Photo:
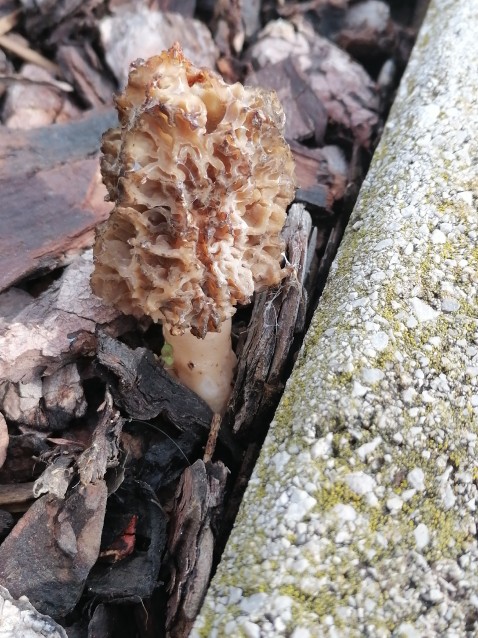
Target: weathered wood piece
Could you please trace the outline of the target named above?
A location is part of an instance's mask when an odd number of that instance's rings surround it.
[[[15,129],[29,129],[47,126],[54,123],[67,121],[78,118],[80,114],[79,110],[67,99],[65,92],[60,90],[52,74],[45,69],[33,64],[25,64],[17,76],[9,77],[13,79],[8,83],[2,115],[3,121],[8,128]],[[4,81],[0,77],[0,85]]]
[[[11,291],[6,293],[5,314],[8,319],[0,328],[0,407],[6,418],[16,423],[43,430],[59,430],[70,421],[83,415],[86,407],[81,379],[74,363],[78,357],[93,354],[95,349],[95,331],[98,325],[108,324],[113,334],[119,334],[129,323],[128,318],[122,317],[115,321],[119,314],[114,309],[107,307],[90,292],[89,278],[92,267],[92,252],[87,252],[65,270],[61,278],[52,284],[43,294],[34,299],[26,295],[10,295]],[[0,295],[0,313],[3,308],[3,295]]]
[[[37,498],[43,494],[47,493],[52,495],[59,499],[64,499],[74,472],[73,463],[73,455],[69,454],[64,455],[60,454],[48,465],[43,473],[34,483],[33,492],[34,497]]]
[[[78,449],[75,445],[66,447],[60,445],[44,458],[48,465],[40,477],[34,482],[33,494],[36,498],[45,493],[51,494],[60,499],[64,499],[73,477],[76,481],[79,474],[80,483],[85,486],[91,483],[95,483],[104,478],[109,468],[117,467],[120,462],[120,437],[123,424],[123,420],[113,406],[111,395],[107,391],[98,423],[94,430],[91,442],[85,450],[78,455]],[[117,483],[116,488],[120,485],[124,475],[120,474],[120,479]],[[49,440],[54,443],[54,438]]]
[[[65,427],[71,420],[79,418],[85,415],[87,408],[87,403],[85,397],[77,364],[72,363],[64,366],[57,371],[52,375],[44,378],[42,384],[43,404],[49,426],[52,430],[66,429]]]
[[[22,297],[12,311],[8,292],[6,308],[9,319],[0,330],[0,379],[5,382],[26,384],[40,382],[40,376],[50,375],[80,355],[91,354],[94,350],[94,332],[98,324],[110,324],[118,315],[117,311],[104,305],[101,300],[91,294],[89,279],[92,268],[92,254],[89,250],[64,270],[61,278],[52,284],[43,294],[36,298]],[[0,314],[3,309],[3,295],[0,295]],[[19,312],[18,305],[24,305]],[[90,337],[89,343],[85,335]]]
[[[2,145],[2,155],[0,159],[0,179],[4,180],[13,175],[19,177],[30,176],[43,169],[51,169],[70,161],[75,161],[94,156],[99,149],[101,135],[108,127],[116,125],[117,119],[115,112],[112,108],[105,107],[87,112],[82,119],[67,124],[41,128],[26,132],[18,132],[0,128],[0,138]]]
[[[330,124],[336,129],[335,133],[338,139],[356,142],[368,149],[373,142],[378,121],[379,99],[376,85],[364,69],[347,54],[330,41],[317,34],[309,23],[300,16],[295,16],[294,23],[281,20],[269,23],[258,36],[258,41],[249,49],[248,54],[263,70],[271,69],[268,82],[266,73],[263,77],[266,87],[272,81],[274,64],[293,56],[299,68],[308,79],[310,88],[325,107]]]
[[[396,26],[391,19],[390,6],[382,0],[366,0],[358,4],[349,7],[345,14],[340,30],[334,36],[335,42],[342,48],[358,59],[368,59],[382,55],[390,55],[394,50],[396,43]]]
[[[38,430],[44,430],[48,428],[45,412],[41,403],[42,397],[42,380],[38,377],[27,382],[12,383],[5,379],[0,384],[0,407],[7,419],[12,422],[32,427]]]
[[[243,49],[245,42],[249,41],[254,34],[259,30],[261,21],[261,4],[260,0],[234,0],[231,2],[228,0],[220,0],[214,3],[214,15],[210,27],[214,36],[214,39],[224,57],[224,60],[240,54]]]
[[[300,68],[298,60],[293,57],[289,57],[252,73],[247,76],[247,83],[253,86],[263,87],[265,86],[276,91],[286,114],[285,137],[289,140],[307,140],[312,141],[319,146],[323,145],[328,116],[324,105],[310,86],[309,80]]]
[[[120,608],[116,605],[109,605],[100,603],[95,608],[91,616],[91,620],[88,624],[88,631],[87,638],[93,638],[102,637],[109,638],[115,636],[122,636],[125,630],[125,622]],[[130,619],[132,615],[130,606],[128,606],[129,615]],[[126,624],[126,631],[129,629]]]
[[[107,393],[101,419],[95,430],[92,443],[76,462],[73,454],[60,454],[35,483],[0,487],[0,505],[12,509],[28,503],[34,497],[47,492],[31,506],[0,547],[0,582],[16,596],[27,595],[39,610],[54,616],[63,616],[73,609],[82,593],[85,581],[98,556],[102,534],[107,494],[107,487],[103,478],[108,467],[118,465],[119,442],[122,420],[114,409],[111,398]],[[77,468],[81,481],[70,485]]]
[[[50,270],[71,260],[71,256],[92,243],[94,227],[107,216],[111,206],[103,201],[106,191],[101,183],[96,156],[99,147],[101,134],[116,121],[111,109],[93,111],[82,119],[66,124],[58,124],[27,131],[10,130],[0,127],[0,190],[2,194],[2,203],[0,209],[0,225],[2,229],[0,240],[0,291],[31,274]]]
[[[151,441],[140,463],[139,476],[155,488],[166,485],[179,476],[186,464],[196,458],[207,441],[213,419],[213,413],[209,406],[193,392],[178,382],[157,362],[153,353],[145,348],[138,348],[134,350],[105,334],[98,334],[98,361],[103,366],[116,403],[131,417],[133,422],[137,420],[149,429],[151,434],[158,430],[158,442]],[[223,427],[218,432],[218,442],[229,463],[236,463],[239,456],[238,445],[230,431]]]
[[[205,465],[203,461],[199,460],[183,472],[176,493],[168,547],[171,557],[171,579],[169,587],[171,593],[168,601],[166,625],[168,638],[184,638],[188,635],[205,595],[212,567],[214,546],[214,523],[222,506],[228,470],[221,462]]]
[[[28,483],[22,483],[7,485],[0,485],[0,507],[9,510],[17,511],[20,506],[24,509],[26,509],[26,505],[31,503],[34,498],[33,491],[34,482],[30,482]]]
[[[45,438],[35,434],[25,434],[15,435],[10,433],[9,442],[6,461],[0,471],[0,484],[7,485],[14,483],[22,484],[33,481],[41,472],[44,467],[43,463],[38,460],[49,450],[49,446]]]
[[[342,214],[336,217],[326,241],[326,244],[315,274],[315,289],[310,297],[311,302],[308,309],[309,320],[316,307],[322,292],[331,267],[357,197],[359,189],[359,185],[364,178],[366,161],[363,156],[364,151],[357,145],[353,149],[348,172],[347,186],[344,190],[342,206]]]
[[[69,35],[78,31],[80,25],[84,28],[85,24],[92,21],[92,9],[98,5],[98,0],[47,0],[21,0],[21,4],[26,14],[26,30],[30,37],[38,38],[48,32],[50,44],[61,40],[66,41]]]
[[[420,10],[419,3],[415,1],[415,19],[411,21],[412,5],[402,4],[398,10],[393,10],[393,19],[389,3],[380,0],[366,0],[349,7],[339,22],[337,31],[330,35],[336,43],[367,68],[377,71],[386,60],[393,60],[400,70],[404,69],[412,48],[416,34],[415,27],[405,27],[397,21],[398,13],[408,14],[408,19],[402,20],[406,23],[413,22],[419,17]]]
[[[98,60],[91,46],[86,43],[82,43],[83,46],[63,45],[58,48],[57,55],[57,60],[67,80],[71,82],[75,87],[82,101],[90,108],[98,108],[104,105],[112,103],[114,87],[101,71]]]
[[[20,520],[0,547],[0,582],[16,597],[26,595],[40,612],[57,617],[63,616],[73,609],[82,593],[85,581],[98,556],[106,504],[107,489],[103,480],[93,485],[81,486],[71,492],[65,500],[47,495],[37,500]]]
[[[85,485],[96,482],[104,477],[108,468],[116,467],[119,463],[120,451],[120,437],[124,421],[120,416],[118,411],[114,409],[112,398],[109,392],[106,392],[103,408],[100,420],[95,429],[91,445],[85,450],[77,460],[77,464],[81,483]]]
[[[288,361],[288,356],[295,334],[303,329],[304,309],[303,285],[304,269],[311,226],[311,218],[303,206],[296,204],[291,207],[283,232],[286,243],[286,252],[291,271],[279,286],[256,296],[246,340],[238,358],[239,360],[235,384],[225,417],[225,423],[233,423],[234,431],[244,436],[252,424],[274,406],[282,392],[284,380],[283,374]]]
[[[119,599],[126,602],[137,602],[145,598],[150,598],[158,585],[158,576],[167,542],[167,529],[168,519],[151,487],[143,482],[129,479],[123,485],[120,491],[110,499],[103,533],[102,546],[105,550],[122,534],[132,517],[136,517],[135,537],[131,539],[134,544],[137,536],[142,539],[142,546],[133,546],[130,555],[112,564],[100,559],[91,572],[87,584],[89,594],[105,601],[113,601]],[[103,558],[106,552],[102,552]]]
[[[209,31],[205,24],[192,18],[188,18],[176,13],[165,13],[142,6],[131,10],[127,9],[119,10],[117,15],[105,17],[100,21],[99,28],[107,62],[121,86],[126,85],[130,63],[139,58],[149,58],[172,46],[174,42],[179,41],[183,48],[185,55],[198,65],[213,68],[218,55],[218,51]]]
[[[288,140],[292,152],[294,156],[297,182],[298,188],[307,189],[317,186],[319,177],[325,173],[326,169],[326,161],[322,151],[323,149],[316,148],[310,149],[293,141]],[[326,188],[324,191],[324,206],[332,204]]]
[[[296,164],[296,176],[298,188],[296,192],[296,200],[307,205],[311,205],[314,209],[321,208],[323,213],[330,212],[335,202],[343,198],[347,184],[348,172],[348,165],[342,150],[336,146],[325,146],[321,148],[310,149],[294,141],[289,142]]]
[[[156,0],[155,5],[157,8],[163,12],[168,12],[180,14],[185,17],[193,18],[196,10],[196,0]],[[135,8],[137,5],[137,0],[129,0],[128,4],[131,8]],[[124,0],[123,1],[123,7],[124,5]]]
[[[4,509],[0,509],[0,537],[1,539],[5,538],[14,524],[15,520],[12,514]]]
[[[178,382],[156,361],[153,353],[145,348],[132,349],[104,333],[99,333],[98,338],[98,360],[102,365],[116,376],[117,380],[112,389],[116,402],[133,418],[146,420],[162,415],[171,423],[182,429],[187,429],[194,423],[198,424],[207,437],[213,414],[208,405],[193,392]]]

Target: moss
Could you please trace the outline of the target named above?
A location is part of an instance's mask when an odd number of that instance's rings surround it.
[[[334,619],[335,626],[340,629],[345,626],[343,620],[336,616],[336,609],[337,603],[344,603],[336,593],[325,588],[315,595],[308,594],[295,585],[289,584],[279,588],[279,594],[291,598],[296,604],[293,613],[293,625],[294,627],[309,616],[323,620],[326,616],[331,615]],[[349,589],[351,589],[352,582],[348,581]]]
[[[393,364],[395,360],[395,348],[389,346],[377,354],[374,361],[375,362],[375,366],[381,370],[387,370],[391,364]]]
[[[207,608],[203,608],[202,613],[202,622],[203,620],[202,626],[198,633],[200,638],[210,638],[214,624],[215,616],[214,612]]]
[[[462,314],[466,316],[466,319],[470,319],[477,320],[478,318],[478,302],[471,303],[467,300],[461,299],[460,302],[460,310]],[[476,330],[478,326],[474,320],[471,324],[473,329]]]
[[[356,377],[356,375],[351,372],[342,371],[335,375],[334,376],[334,380],[332,385],[337,386],[343,386],[351,384]]]
[[[282,398],[279,408],[275,416],[276,427],[275,428],[275,434],[280,433],[279,436],[286,438],[290,438],[290,431],[294,416],[294,409],[301,404],[305,390],[304,383],[296,376],[289,384],[287,392]]]
[[[425,552],[425,556],[429,562],[451,558],[455,559],[466,549],[466,542],[474,540],[473,535],[462,529],[455,513],[451,511],[446,512],[439,508],[431,501],[420,509],[420,519],[427,527],[435,532],[430,548]]]
[[[161,354],[160,358],[164,366],[168,368],[172,367],[174,363],[174,354],[173,346],[166,342],[163,346],[161,350]]]
[[[363,499],[349,488],[345,483],[337,481],[333,484],[322,488],[317,491],[313,495],[317,502],[314,510],[321,512],[326,512],[339,504],[350,504],[359,509],[362,507]]]
[[[397,313],[392,306],[392,301],[397,301],[397,297],[395,289],[395,281],[389,281],[384,288],[381,297],[381,302],[379,314],[386,320],[394,331],[397,331],[399,322],[396,318]]]
[[[343,244],[339,253],[338,260],[339,268],[346,272],[350,271],[352,264],[358,253],[360,246],[367,238],[367,234],[363,227],[356,230],[351,230],[348,234],[347,242]]]

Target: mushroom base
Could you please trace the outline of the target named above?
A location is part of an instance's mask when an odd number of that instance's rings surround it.
[[[163,332],[165,340],[173,349],[173,363],[169,370],[176,378],[206,401],[213,411],[220,414],[224,414],[231,392],[233,379],[237,360],[231,345],[231,318],[222,323],[220,332],[208,332],[203,340],[188,332],[178,336],[171,335],[168,325],[163,325]]]

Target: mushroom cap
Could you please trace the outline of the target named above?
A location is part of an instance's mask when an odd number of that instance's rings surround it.
[[[95,266],[91,286],[96,294],[125,313],[167,323],[173,335],[189,330],[198,337],[220,329],[220,324],[234,314],[236,305],[249,303],[253,292],[278,283],[283,275],[280,262],[283,246],[280,234],[285,221],[287,207],[294,195],[294,166],[291,152],[282,135],[285,118],[276,93],[238,84],[228,85],[215,72],[194,66],[176,44],[170,50],[148,60],[138,60],[132,64],[126,89],[115,99],[121,125],[103,135],[101,169],[109,195],[115,206],[108,220],[99,227],[94,248]]]

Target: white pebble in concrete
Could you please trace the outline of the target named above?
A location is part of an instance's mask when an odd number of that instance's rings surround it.
[[[386,349],[389,343],[389,337],[384,331],[380,331],[375,334],[371,336],[370,340],[373,348],[379,351],[382,351]]]
[[[362,380],[367,384],[374,384],[380,382],[384,377],[384,373],[382,370],[375,368],[367,368],[362,371]]]
[[[422,300],[417,297],[413,297],[409,300],[416,318],[419,323],[430,321],[437,318],[438,312],[429,305]]]
[[[416,490],[425,490],[425,485],[424,481],[425,479],[425,475],[422,469],[418,467],[415,467],[408,473],[407,478],[408,483],[410,487]]]
[[[421,523],[415,529],[414,533],[416,546],[419,551],[423,550],[430,542],[430,534],[428,528],[425,524]]]
[[[361,496],[373,491],[375,485],[375,481],[372,477],[368,475],[363,472],[357,472],[345,476],[345,481],[349,488],[355,493]]]
[[[445,234],[440,230],[439,229],[435,229],[432,233],[430,238],[433,244],[445,244],[447,240],[447,238]]]

